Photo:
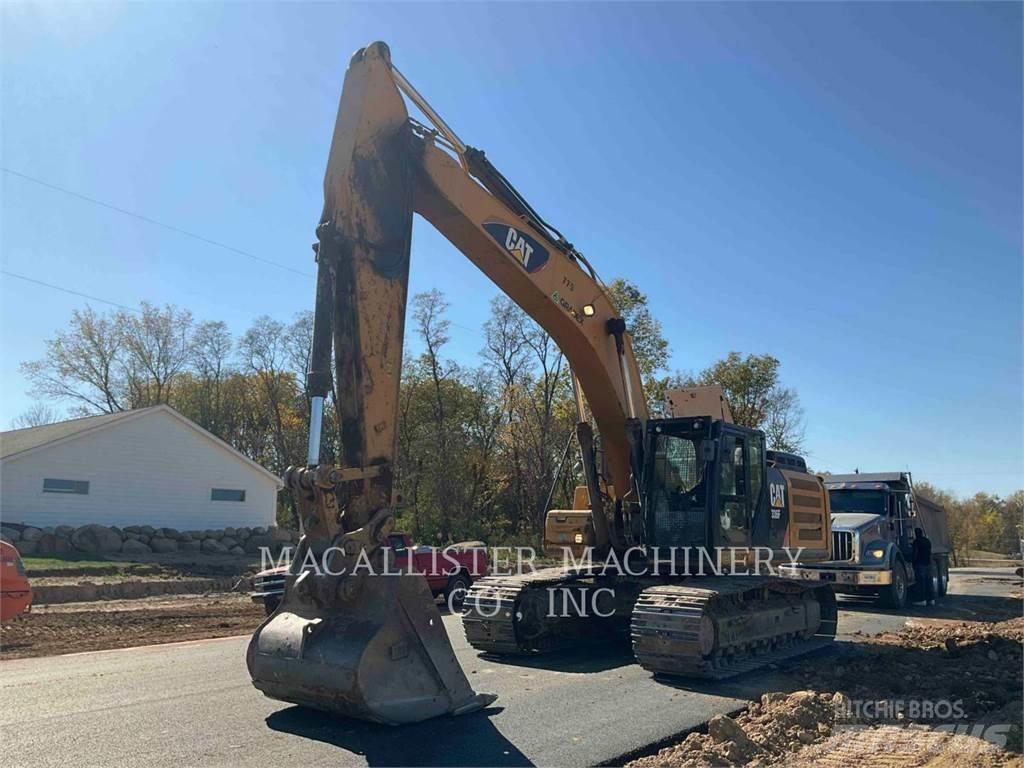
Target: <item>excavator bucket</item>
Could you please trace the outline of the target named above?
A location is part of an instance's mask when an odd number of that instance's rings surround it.
[[[254,685],[269,697],[354,718],[393,725],[412,723],[446,714],[459,715],[487,707],[496,696],[474,693],[456,658],[429,588],[421,575],[346,577],[334,600],[319,605],[313,590],[303,589],[303,584],[288,589],[282,605],[255,633],[248,648],[247,663]],[[310,578],[338,579],[307,574]],[[354,584],[349,592],[343,587]]]
[[[319,226],[317,295],[311,361],[306,387],[313,400],[308,467],[290,469],[285,477],[306,533],[295,555],[300,563],[287,578],[283,603],[256,631],[247,650],[247,664],[254,685],[269,697],[350,717],[394,725],[417,722],[445,714],[459,715],[486,707],[496,696],[475,693],[458,663],[430,589],[422,575],[395,573],[392,569],[352,567],[360,556],[375,567],[392,564],[382,547],[395,523],[391,509],[397,411],[412,221],[413,170],[407,109],[393,78],[387,46],[376,43],[355,53],[347,71],[324,182],[325,205]],[[319,464],[320,412],[331,385],[332,337],[341,467]],[[306,567],[306,554],[315,555],[323,568]]]

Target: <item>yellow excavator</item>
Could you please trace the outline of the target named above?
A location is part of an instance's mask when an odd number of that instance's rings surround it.
[[[835,637],[836,606],[831,587],[777,578],[772,567],[795,550],[803,563],[830,559],[829,495],[799,457],[767,451],[763,433],[733,424],[720,390],[672,391],[668,418],[650,418],[627,327],[589,262],[558,230],[542,218],[480,151],[464,144],[392,63],[388,47],[379,41],[355,53],[346,74],[324,182],[325,202],[314,245],[318,267],[313,344],[307,387],[312,397],[308,465],[289,469],[284,480],[296,500],[303,534],[293,559],[281,605],[256,631],[247,650],[247,663],[255,687],[274,698],[371,721],[398,724],[482,709],[496,697],[473,691],[454,654],[430,590],[422,576],[395,572],[387,542],[394,525],[393,473],[413,212],[426,219],[549,334],[569,361],[578,417],[576,432],[585,482],[569,510],[551,510],[546,518],[546,548],[573,555],[564,566],[482,579],[467,594],[462,621],[470,644],[489,655],[535,654],[629,631],[638,662],[656,674],[719,679],[818,647]],[[319,463],[324,400],[333,387],[340,429],[339,466]],[[718,575],[707,555],[724,552],[750,569],[746,575]],[[426,117],[426,123],[410,118],[405,97]]]

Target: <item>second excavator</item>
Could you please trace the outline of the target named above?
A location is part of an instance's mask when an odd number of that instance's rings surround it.
[[[773,567],[794,551],[803,563],[830,559],[828,493],[799,457],[767,451],[763,433],[733,424],[721,392],[707,389],[672,391],[668,418],[651,418],[627,328],[590,263],[554,226],[546,222],[479,149],[467,147],[394,66],[387,45],[377,42],[355,53],[346,74],[324,182],[325,205],[317,231],[317,282],[313,345],[307,389],[312,396],[308,461],[285,474],[304,532],[291,566],[282,603],[253,635],[246,658],[254,685],[270,697],[392,725],[481,709],[495,697],[473,691],[456,658],[423,576],[394,573],[386,543],[394,526],[396,431],[413,214],[419,212],[551,336],[569,362],[578,418],[576,433],[584,479],[571,508],[547,513],[546,546],[573,556],[563,567],[482,579],[467,594],[463,619],[469,643],[487,654],[534,654],[629,631],[638,662],[656,674],[723,678],[829,642],[835,634],[836,604],[831,588],[777,578]],[[319,463],[323,405],[332,388],[340,427],[339,466]],[[709,553],[728,553],[732,575],[704,572]],[[601,595],[593,610],[562,610],[562,606],[587,606],[588,596]],[[406,97],[425,117],[426,123],[410,118]]]

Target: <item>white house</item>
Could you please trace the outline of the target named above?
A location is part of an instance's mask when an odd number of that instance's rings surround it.
[[[148,525],[182,530],[271,525],[275,522],[276,498],[281,479],[165,404],[154,407],[78,419],[43,426],[0,433],[0,520],[42,527],[96,523],[107,525]]]

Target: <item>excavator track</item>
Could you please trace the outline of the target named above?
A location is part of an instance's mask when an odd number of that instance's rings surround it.
[[[837,609],[835,596],[830,586],[817,587],[769,577],[699,577],[687,580],[685,584],[654,586],[641,592],[632,612],[631,633],[634,653],[641,666],[658,675],[711,679],[724,679],[810,652],[832,643],[836,632]]]
[[[488,577],[475,582],[467,593],[463,606],[463,625],[470,645],[481,652],[505,655],[519,655],[554,651],[572,644],[582,633],[586,619],[570,616],[548,617],[547,612],[548,588],[560,585],[569,586],[593,574],[586,569],[548,568],[521,575]]]

